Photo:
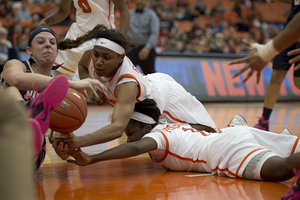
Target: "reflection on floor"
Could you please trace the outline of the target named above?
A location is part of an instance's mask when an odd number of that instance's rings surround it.
[[[279,199],[288,189],[288,187],[295,179],[280,183],[257,181],[239,180],[223,177],[212,176],[208,174],[203,174],[183,172],[172,172],[166,171],[159,165],[154,163],[149,159],[147,154],[132,158],[120,160],[107,161],[84,167],[80,167],[65,162],[58,158],[50,145],[47,145],[47,155],[44,163],[36,174],[36,180],[39,199],[52,200],[82,199],[86,200],[99,199],[258,199]],[[240,114],[244,116],[248,122],[249,126],[253,126],[262,112],[263,103],[203,103],[218,127],[225,127],[234,114]],[[286,127],[295,135],[300,136],[299,126],[300,102],[278,102],[271,117],[270,131],[279,133]],[[90,133],[108,124],[109,124],[112,111],[112,107],[108,106],[101,107],[90,105],[87,119],[84,125],[74,133],[80,135]],[[122,137],[111,142],[84,148],[83,151],[90,154],[96,153],[126,142],[124,134]]]

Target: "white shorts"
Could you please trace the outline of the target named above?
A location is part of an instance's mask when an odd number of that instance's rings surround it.
[[[275,156],[286,157],[295,153],[300,152],[300,145],[298,145],[299,138],[295,136],[288,136],[260,130],[252,127],[242,126],[237,127],[230,127],[221,129],[222,133],[217,136],[212,143],[209,151],[210,165],[214,174],[218,174],[220,176],[226,176],[234,178],[243,178],[243,173],[251,159],[263,151],[270,150],[272,153],[265,154],[257,164],[259,166],[255,168],[254,179],[260,179],[260,173],[263,163],[269,158]]]
[[[91,49],[95,46],[94,45],[96,39],[94,39],[81,44],[79,47],[66,50],[60,50],[58,51],[58,55],[55,61],[57,65],[58,64],[63,64],[60,68],[56,69],[60,72],[68,77],[71,77],[77,71],[78,65],[78,64],[83,54],[86,50]],[[87,32],[82,31],[78,26],[77,23],[73,23],[70,27],[64,39],[68,38],[74,40],[78,37],[83,35]]]

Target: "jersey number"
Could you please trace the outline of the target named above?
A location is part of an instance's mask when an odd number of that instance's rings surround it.
[[[87,0],[78,0],[78,4],[80,8],[81,7],[84,13],[90,13],[91,12],[91,8],[88,3]]]

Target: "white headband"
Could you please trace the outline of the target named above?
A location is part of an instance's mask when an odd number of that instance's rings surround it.
[[[157,123],[154,119],[144,114],[134,111],[131,117],[131,119],[137,120],[137,121],[149,124],[153,124]]]
[[[96,40],[95,45],[104,47],[109,49],[121,55],[125,53],[125,49],[120,45],[112,41],[105,38],[100,38]]]

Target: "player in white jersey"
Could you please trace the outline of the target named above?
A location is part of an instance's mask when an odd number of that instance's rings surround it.
[[[67,33],[65,38],[74,39],[86,33],[90,30],[94,28],[97,24],[103,24],[109,28],[114,29],[115,27],[114,8],[115,5],[120,13],[120,33],[122,33],[126,38],[129,27],[129,19],[130,17],[127,5],[125,0],[73,0],[73,5],[76,9],[76,22],[72,23],[72,24]],[[82,53],[89,49],[93,48],[95,40],[92,40],[85,43],[79,47],[63,51],[60,50],[56,59],[56,63],[63,64],[61,67],[53,71],[54,75],[63,74],[69,78],[77,71],[78,63],[82,55]],[[67,17],[72,3],[72,0],[61,0],[61,2],[58,9],[51,14],[45,18],[41,20],[40,25],[51,25],[59,23]],[[74,77],[75,81],[79,79],[77,72]]]
[[[77,137],[77,136],[68,134],[68,140],[59,139],[59,142],[67,143],[70,149],[76,149],[80,147],[89,146],[106,142],[121,137],[133,112],[135,103],[143,100],[146,98],[151,98],[155,100],[160,110],[161,117],[171,123],[177,122],[182,123],[190,123],[195,128],[212,132],[218,132],[217,127],[204,107],[199,101],[168,75],[160,73],[156,73],[145,76],[142,75],[125,55],[130,46],[129,42],[118,32],[101,25],[99,25],[85,35],[79,38],[75,41],[62,41],[58,44],[66,48],[75,47],[88,40],[97,38],[94,48],[85,52],[79,64],[79,70],[80,78],[83,79],[90,77],[100,80],[104,85],[106,89],[101,91],[109,103],[114,106],[111,123],[108,125],[92,133]],[[90,96],[91,100],[101,105],[97,98]],[[54,142],[52,147],[56,147],[57,142]]]
[[[194,129],[188,124],[158,124],[159,115],[160,113],[154,101],[150,99],[147,99],[142,102],[137,103],[130,121],[124,132],[128,135],[127,143],[116,147],[95,155],[88,155],[84,153],[79,149],[70,153],[76,159],[67,161],[83,166],[106,160],[125,158],[134,156],[148,152],[153,161],[159,163],[168,170],[202,172],[208,173],[212,172],[215,175],[226,176],[233,178],[272,181],[282,181],[287,180],[293,177],[293,168],[300,170],[300,148],[298,144],[299,138],[291,135],[282,135],[260,130],[246,126],[227,127],[222,129],[220,134],[216,133],[210,133]]]

